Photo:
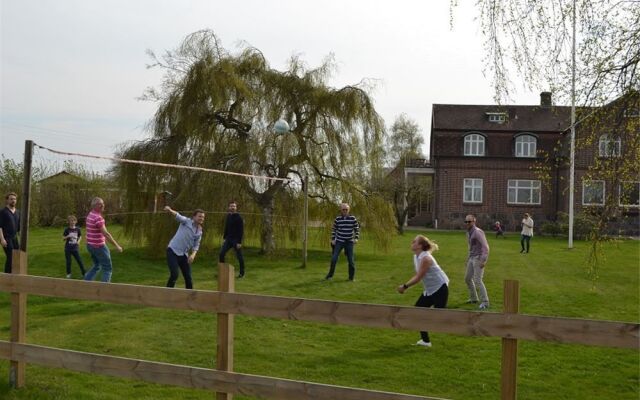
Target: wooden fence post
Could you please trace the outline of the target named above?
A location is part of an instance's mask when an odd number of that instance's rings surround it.
[[[502,338],[502,351],[501,374],[501,400],[515,400],[517,396],[517,359],[518,343],[517,339]],[[504,299],[503,312],[517,314],[519,309],[519,282],[514,280],[504,280]]]
[[[30,206],[33,150],[34,144],[32,140],[26,140],[25,144],[23,170],[23,186],[22,197],[20,200],[20,249],[13,250],[12,269],[12,274],[27,274],[27,246],[29,234]],[[25,343],[26,339],[26,335],[27,293],[14,293],[10,295],[11,309],[11,317],[10,342]],[[25,362],[21,361],[10,361],[9,378],[10,387],[15,388],[22,388],[25,384]]]
[[[14,343],[26,343],[26,324],[27,302],[27,293],[12,292],[10,296],[11,308],[11,318],[10,341]],[[25,384],[25,369],[26,363],[23,361],[10,361],[9,377],[10,387],[15,389],[22,388]],[[20,250],[13,250],[12,269],[12,274],[27,274],[27,253]]]
[[[233,371],[234,324],[234,318],[233,314],[219,313],[217,315],[217,369],[223,371]],[[235,292],[234,277],[234,267],[225,263],[219,263],[218,278],[218,290],[222,292]],[[216,397],[217,400],[230,400],[234,397],[231,393],[217,392]]]

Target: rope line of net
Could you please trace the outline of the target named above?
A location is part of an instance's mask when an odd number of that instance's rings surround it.
[[[155,166],[172,168],[193,170],[206,172],[210,172],[243,177],[267,180],[289,182],[291,179],[285,178],[272,177],[241,173],[237,172],[190,166],[155,162],[120,158],[116,157],[103,156],[54,150],[35,143],[33,145],[39,148],[56,154],[70,156],[84,157],[96,159],[108,160],[118,162],[134,164]]]
[[[107,213],[101,214],[104,216],[116,216],[135,215],[154,214],[163,215],[167,213],[163,210],[159,209],[156,211],[139,211],[125,212]],[[206,214],[228,214],[228,211],[212,211],[202,210]],[[247,215],[262,216],[264,213],[244,212],[239,211],[238,213],[243,215]],[[272,217],[292,219],[297,217],[284,216],[286,215],[273,214]],[[185,215],[194,211],[195,210],[173,210]]]

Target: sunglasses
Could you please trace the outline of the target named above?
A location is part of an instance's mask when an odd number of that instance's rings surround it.
[[[463,222],[467,223],[471,223],[474,221],[466,220]]]

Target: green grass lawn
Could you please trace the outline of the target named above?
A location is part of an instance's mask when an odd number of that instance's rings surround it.
[[[457,399],[495,399],[499,397],[500,361],[500,339],[431,334],[434,347],[428,350],[411,345],[420,337],[417,332],[351,327],[236,316],[235,370],[240,372],[348,386]],[[639,322],[639,302],[640,242],[626,241],[606,245],[606,262],[595,285],[586,274],[585,257],[588,245],[581,241],[569,252],[565,240],[534,237],[530,255],[519,255],[519,238],[513,235],[503,240],[490,237],[491,253],[485,276],[493,311],[502,309],[502,286],[505,279],[520,280],[522,313]],[[33,344],[215,369],[216,328],[214,316],[195,312],[177,311],[29,296],[27,341]],[[346,261],[341,257],[333,282],[323,281],[330,255],[328,246],[314,245],[310,250],[308,268],[300,269],[300,251],[291,251],[269,258],[259,256],[255,248],[246,248],[247,276],[235,283],[238,292],[402,305],[412,305],[420,294],[417,286],[401,296],[394,289],[413,274],[412,256],[408,249],[413,233],[395,237],[390,254],[379,253],[365,235],[356,249],[356,282],[347,282]],[[518,398],[522,399],[637,399],[639,391],[639,351],[519,341]],[[8,362],[0,359],[0,399],[212,399],[212,393],[27,365],[27,388],[15,392],[8,388]],[[434,255],[450,278],[449,308],[473,309],[464,303],[468,296],[464,282],[466,244],[464,232],[427,232],[442,249]],[[164,286],[169,273],[163,258],[153,258],[141,248],[125,246],[124,254],[113,254],[114,282]],[[29,273],[60,278],[65,276],[60,230],[34,229],[30,234]],[[201,252],[193,268],[196,289],[216,289],[216,253]],[[0,340],[9,340],[9,295],[0,292]],[[228,261],[236,262],[230,251]],[[90,259],[83,249],[86,264]],[[74,263],[74,275],[80,274]],[[117,226],[113,230],[119,238]]]

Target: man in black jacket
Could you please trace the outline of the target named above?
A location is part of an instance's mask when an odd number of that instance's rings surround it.
[[[20,249],[17,236],[20,230],[20,216],[19,212],[16,208],[17,196],[14,192],[6,194],[5,199],[6,207],[0,210],[0,242],[6,255],[6,259],[4,269],[5,273],[12,273],[12,251]]]
[[[234,249],[239,263],[240,268],[238,278],[243,278],[245,273],[244,260],[241,248],[242,248],[243,230],[243,219],[237,211],[237,204],[234,200],[228,203],[228,213],[226,217],[223,237],[224,241],[219,256],[219,261],[223,263],[225,262],[225,254],[232,248]]]

